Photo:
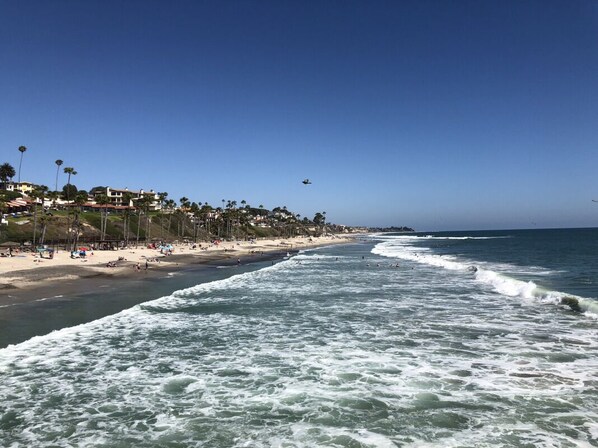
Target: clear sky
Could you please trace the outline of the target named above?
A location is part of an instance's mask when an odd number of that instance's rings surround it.
[[[593,0],[527,1],[150,1],[0,0],[0,161],[18,167],[20,145],[27,146],[20,178],[54,187],[57,158],[79,171],[72,182],[84,190],[99,185],[165,191],[176,201],[182,196],[217,206],[228,198],[270,208],[284,205],[306,217],[325,210],[329,221],[351,225],[406,225],[422,230],[598,226],[598,175],[598,2]],[[303,186],[302,179],[311,178],[313,185]]]

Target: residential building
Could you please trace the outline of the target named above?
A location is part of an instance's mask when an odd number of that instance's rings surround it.
[[[14,182],[0,183],[0,189],[3,189],[7,191],[16,191],[27,195],[33,191],[36,185],[30,182]]]
[[[136,201],[143,196],[148,196],[152,198],[152,202],[150,204],[150,210],[159,210],[161,207],[158,194],[152,190],[148,191],[140,190],[119,189],[107,187],[105,193],[112,205],[117,206],[133,206]],[[132,194],[133,198],[127,205],[123,199],[126,193]],[[102,191],[94,191],[94,200],[99,195],[103,193]]]

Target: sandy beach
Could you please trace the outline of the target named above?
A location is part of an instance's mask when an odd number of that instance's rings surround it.
[[[206,263],[217,260],[227,260],[234,263],[244,263],[250,257],[262,254],[285,253],[312,247],[351,242],[350,238],[335,236],[301,237],[282,239],[267,239],[252,241],[228,241],[217,244],[207,243],[187,244],[174,244],[171,255],[164,254],[159,250],[141,246],[115,250],[103,250],[87,251],[85,258],[71,258],[70,253],[62,250],[57,251],[52,259],[40,257],[31,253],[16,253],[11,257],[0,257],[0,305],[14,300],[18,296],[20,300],[24,296],[15,292],[32,292],[38,289],[50,288],[54,291],[62,291],[62,284],[77,285],[79,280],[101,277],[107,277],[124,280],[138,277],[142,270],[145,274],[154,272],[175,271],[189,265]]]

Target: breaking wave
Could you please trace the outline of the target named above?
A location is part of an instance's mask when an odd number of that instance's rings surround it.
[[[497,264],[467,260],[451,255],[444,255],[434,254],[430,248],[411,245],[412,241],[420,241],[427,238],[434,239],[480,239],[501,238],[503,237],[434,237],[399,236],[390,238],[383,242],[379,243],[372,249],[372,253],[386,257],[399,259],[460,272],[466,275],[470,275],[475,281],[490,286],[498,293],[506,296],[537,300],[543,303],[550,303],[569,306],[574,311],[584,312],[589,317],[598,318],[598,303],[595,299],[583,297],[558,291],[549,290],[537,285],[534,281],[526,281],[515,278],[508,274],[511,272],[515,274],[530,273],[537,275],[547,275],[553,272],[534,266],[529,266],[523,271],[518,267],[502,264]]]

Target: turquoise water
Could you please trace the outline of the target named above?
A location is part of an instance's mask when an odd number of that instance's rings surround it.
[[[598,343],[596,230],[525,231],[513,231],[371,236],[356,244],[308,251],[272,266],[197,285],[86,324],[53,332],[0,350],[0,446],[189,447],[343,447],[598,446]],[[578,312],[560,303],[563,297],[575,298]]]

